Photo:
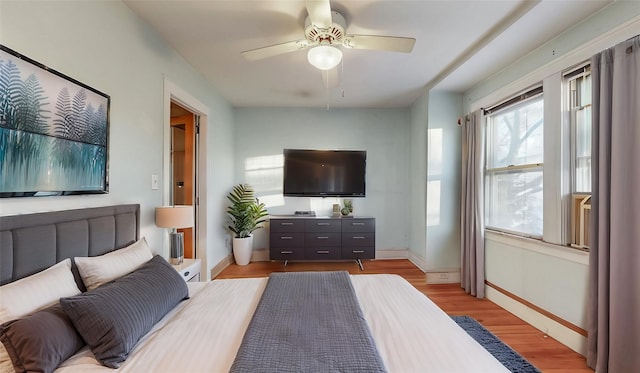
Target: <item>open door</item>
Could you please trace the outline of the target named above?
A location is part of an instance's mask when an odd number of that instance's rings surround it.
[[[193,205],[196,212],[195,195],[196,175],[195,171],[196,159],[196,124],[197,116],[188,110],[174,102],[171,102],[171,184],[170,197],[172,205]],[[178,229],[178,231],[184,233],[184,258],[196,258],[196,251],[194,235],[195,228]]]

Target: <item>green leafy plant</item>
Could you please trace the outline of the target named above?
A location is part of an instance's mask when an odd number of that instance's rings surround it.
[[[352,200],[348,199],[346,199],[342,202],[344,203],[344,208],[348,209],[349,213],[352,213],[353,211],[353,207]]]
[[[231,203],[227,210],[230,222],[229,230],[234,233],[236,238],[242,238],[249,237],[253,231],[262,227],[262,223],[264,223],[268,214],[264,204],[259,202],[255,197],[253,188],[247,184],[237,184],[227,197]]]

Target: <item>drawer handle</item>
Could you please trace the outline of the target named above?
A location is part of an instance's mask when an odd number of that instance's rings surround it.
[[[328,254],[331,252],[327,250],[319,250],[318,249],[317,254]]]
[[[352,239],[365,239],[365,237],[363,236],[353,236]]]
[[[330,225],[330,223],[324,222],[320,222],[316,224],[318,225],[316,226],[326,226]]]
[[[357,254],[361,254],[365,252],[364,250],[353,250],[352,253]]]
[[[366,224],[362,222],[354,222],[353,221],[352,226],[363,226]]]
[[[283,240],[290,240],[294,238],[291,236],[281,236],[280,239]]]
[[[280,224],[283,226],[290,226],[294,224],[291,222],[281,222]]]
[[[185,278],[186,277],[190,274],[190,271],[185,271],[184,274]]]
[[[281,254],[293,254],[293,251],[280,251]]]
[[[317,236],[317,239],[327,239],[330,237],[326,236]]]

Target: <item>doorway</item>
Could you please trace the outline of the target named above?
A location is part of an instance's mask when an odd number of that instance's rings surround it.
[[[173,205],[192,205],[195,212],[197,207],[194,202],[196,199],[196,166],[197,124],[198,116],[184,107],[171,100],[170,109],[170,129],[171,139],[170,144],[171,148],[170,187],[170,203]],[[195,225],[193,228],[182,228],[177,231],[184,233],[184,258],[197,258],[195,234],[196,229]],[[194,223],[197,224],[197,218]]]

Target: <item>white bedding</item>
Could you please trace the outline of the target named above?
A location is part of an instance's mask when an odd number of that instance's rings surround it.
[[[266,284],[267,278],[249,279],[216,280],[206,283],[189,283],[190,299],[181,303],[161,320],[138,344],[120,368],[116,370],[104,367],[97,362],[87,347],[62,364],[56,371],[60,373],[75,372],[227,372],[232,364],[244,334]],[[402,278],[395,275],[352,275],[352,281],[360,304],[386,368],[390,372],[509,372],[502,365],[431,301]]]

